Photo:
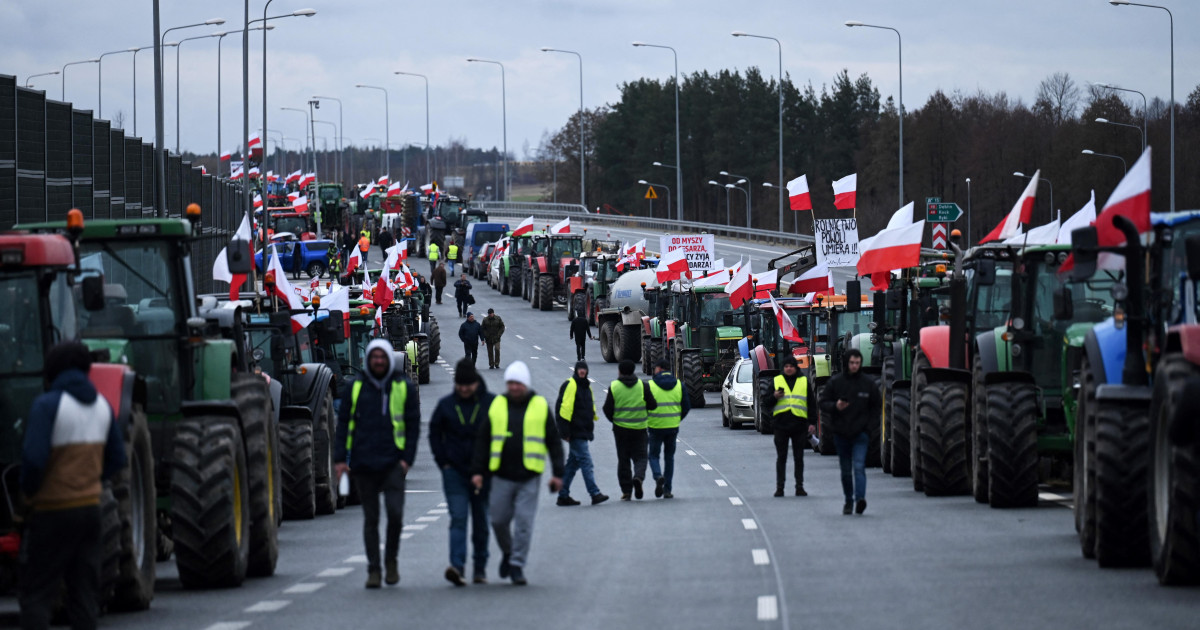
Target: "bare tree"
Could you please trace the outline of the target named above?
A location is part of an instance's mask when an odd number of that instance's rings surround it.
[[[118,110],[111,120],[111,124],[112,128],[117,129],[124,129],[125,115],[123,110]]]
[[[1065,121],[1074,117],[1079,107],[1081,98],[1081,91],[1075,81],[1066,72],[1056,72],[1042,81],[1039,85],[1033,110],[1040,115],[1048,117],[1055,126],[1061,125]]]

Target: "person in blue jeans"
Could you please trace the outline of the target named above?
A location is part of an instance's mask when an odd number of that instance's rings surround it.
[[[649,386],[657,404],[656,409],[648,412],[648,459],[650,468],[656,482],[655,497],[669,499],[674,497],[672,485],[677,438],[681,421],[690,411],[689,395],[683,384],[671,372],[671,365],[667,360],[661,359],[654,365],[654,374]],[[660,451],[663,459],[661,469],[659,459]]]
[[[482,489],[477,493],[472,485],[469,470],[480,425],[487,422],[488,408],[493,399],[469,358],[464,358],[456,364],[454,392],[439,400],[430,421],[429,440],[435,463],[442,472],[443,487],[450,516],[450,565],[445,572],[445,578],[457,586],[466,586],[465,567],[467,552],[468,518],[470,523],[474,565],[473,583],[486,584],[486,569],[489,540],[488,524],[489,480],[485,480]]]
[[[863,356],[856,348],[846,351],[845,369],[830,380],[822,391],[819,403],[822,413],[829,414],[840,465],[845,502],[842,514],[849,515],[854,511],[861,515],[867,507],[865,496],[866,485],[865,462],[869,441],[869,427],[872,419],[878,422],[881,404],[877,381],[861,372]]]
[[[595,481],[589,444],[594,438],[594,423],[596,416],[596,409],[588,375],[588,364],[584,361],[577,361],[573,373],[561,386],[555,406],[560,434],[568,443],[568,457],[564,471],[563,484],[557,500],[557,506],[575,506],[581,503],[570,496],[570,486],[577,471],[581,473],[592,504],[596,505],[608,500],[609,496],[603,495]]]

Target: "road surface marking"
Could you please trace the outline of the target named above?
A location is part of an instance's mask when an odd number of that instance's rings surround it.
[[[245,609],[244,612],[249,613],[267,613],[276,612],[290,605],[291,600],[270,600],[259,602]]]
[[[448,509],[440,508],[438,509],[432,509],[427,512],[429,514],[446,514],[448,513]]]
[[[411,532],[402,532],[401,537],[402,540],[406,540],[413,537],[415,535]]]
[[[404,492],[409,493],[430,493],[439,492],[441,491],[427,490],[407,490]]]
[[[522,336],[518,334],[516,335],[517,339],[523,340],[526,339]]]
[[[711,471],[712,470],[712,466],[708,464],[701,464],[702,469],[707,471]]]
[[[439,508],[447,508],[449,504],[445,503],[440,503],[436,505]]]
[[[739,506],[743,505],[743,501],[738,497],[729,497],[729,499],[730,503],[734,506]]]
[[[205,630],[241,630],[251,625],[251,622],[218,622],[207,627]]]
[[[440,518],[437,516],[423,516],[416,519],[417,523],[422,523],[435,522]]]
[[[348,563],[367,564],[368,560],[366,555],[355,555],[349,557],[342,562]]]
[[[591,383],[595,383],[598,382],[594,379],[589,377],[588,381],[589,380]]]
[[[752,556],[754,565],[758,566],[771,564],[770,563],[769,555],[766,549],[752,549]]]
[[[316,577],[339,577],[344,576],[354,571],[355,569],[351,567],[337,567],[324,570],[318,573]]]
[[[766,596],[759,596],[757,602],[757,618],[761,621],[772,621],[778,619],[778,608],[776,596],[772,595]]]
[[[536,345],[532,345],[533,348],[540,351],[542,350],[542,348]]]
[[[419,524],[412,524],[404,525],[403,530],[406,531],[417,531],[425,529],[428,525],[425,523],[421,523]]]
[[[696,452],[692,450],[685,450],[686,454],[690,456],[696,456]]]
[[[715,482],[719,487],[725,487],[728,485],[726,481],[722,479],[716,479]]]
[[[749,530],[757,530],[758,526],[757,522],[753,519],[741,519],[744,529]]]
[[[307,583],[298,583],[282,591],[286,594],[301,594],[312,593],[324,587],[326,583],[322,582],[311,582]]]
[[[560,361],[560,359],[559,358],[555,356],[551,356],[550,358],[555,361]]]

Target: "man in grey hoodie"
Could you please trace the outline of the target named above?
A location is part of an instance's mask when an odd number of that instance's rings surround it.
[[[406,476],[413,463],[419,438],[420,410],[418,392],[397,368],[394,349],[389,341],[376,339],[368,343],[363,376],[345,388],[339,410],[339,419],[334,446],[334,462],[338,476],[350,474],[361,498],[364,516],[364,541],[368,563],[367,588],[379,588],[381,581],[379,532],[380,494],[384,499],[388,519],[385,552],[388,585],[394,585],[400,581],[397,561],[402,528]]]

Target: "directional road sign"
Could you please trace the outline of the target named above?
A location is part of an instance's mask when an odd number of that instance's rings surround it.
[[[941,202],[941,198],[927,198],[926,208],[927,210],[927,221],[932,222],[943,222],[941,223],[953,222],[959,219],[964,213],[957,203],[949,202]]]

